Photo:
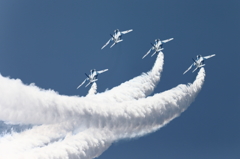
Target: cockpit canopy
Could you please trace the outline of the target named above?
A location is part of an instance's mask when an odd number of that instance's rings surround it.
[[[197,55],[197,59],[199,59],[201,56],[202,55]]]
[[[90,71],[92,75],[94,71],[95,73],[96,69],[91,69]]]
[[[116,33],[119,32],[119,29],[117,29],[113,31]]]

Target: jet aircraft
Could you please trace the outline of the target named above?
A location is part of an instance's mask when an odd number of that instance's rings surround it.
[[[156,39],[155,42],[155,44],[152,44],[151,42],[152,47],[150,49],[142,58],[142,59],[146,57],[151,51],[151,50],[155,50],[155,51],[151,56],[151,57],[157,53],[158,53],[164,49],[163,47],[162,49],[163,43],[166,43],[174,39],[175,38],[169,38],[171,39],[167,39],[162,41],[160,39]]]
[[[102,49],[107,46],[110,42],[111,41],[113,41],[113,44],[109,47],[111,48],[116,44],[122,41],[123,41],[122,36],[124,34],[126,34],[134,30],[132,30],[132,29],[124,31],[119,31],[119,29],[115,29],[117,30],[114,30],[114,34],[113,35],[111,34],[110,33],[111,37],[107,42],[101,49]]]
[[[104,72],[108,71],[108,69],[105,69],[100,71],[96,71],[96,69],[92,69],[91,71],[90,69],[90,73],[88,76],[85,72],[85,74],[87,77],[77,88],[77,89],[81,87],[88,79],[89,81],[89,83],[84,87],[86,87],[90,84],[95,82],[99,79],[97,79],[98,75]]]
[[[201,55],[197,55],[196,59],[197,60],[193,59],[194,63],[182,74],[185,74],[187,72],[194,66],[197,67],[191,72],[193,72],[202,67],[205,66],[204,61],[206,59],[208,59],[216,55],[214,53],[213,55],[205,56],[204,57]]]

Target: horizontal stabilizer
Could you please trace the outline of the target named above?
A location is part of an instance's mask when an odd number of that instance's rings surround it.
[[[199,68],[205,66],[205,64],[200,64],[202,65],[198,66]]]
[[[117,40],[116,43],[122,42],[123,40],[122,38],[121,40]]]
[[[99,80],[97,79],[92,80],[90,83],[93,83]]]

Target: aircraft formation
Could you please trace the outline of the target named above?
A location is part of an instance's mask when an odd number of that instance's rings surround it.
[[[114,35],[110,34],[111,38],[102,46],[101,50],[105,48],[111,41],[113,42],[111,46],[109,47],[111,48],[118,43],[122,42],[123,41],[122,36],[124,34],[126,34],[133,31],[133,29],[128,30],[124,31],[119,31],[121,30],[117,29],[115,30],[114,31]],[[152,51],[154,51],[151,57],[155,55],[156,53],[160,53],[164,48],[163,49],[163,44],[173,40],[175,38],[170,38],[165,40],[155,39],[155,44],[152,44],[151,42],[152,47],[150,49],[142,58],[142,59],[146,57]],[[215,54],[207,56],[202,57],[204,56],[201,55],[197,55],[196,59],[193,59],[194,62],[183,74],[187,73],[194,65],[195,67],[195,69],[191,72],[194,72],[204,66],[205,66],[204,61],[205,60],[215,56]],[[85,72],[85,74],[87,77],[77,88],[77,89],[81,87],[86,81],[90,81],[89,82],[85,87],[97,81],[98,79],[98,75],[104,72],[108,71],[108,69],[100,70],[101,71],[96,71],[96,69],[92,69],[91,71],[90,69],[90,73],[88,76]]]

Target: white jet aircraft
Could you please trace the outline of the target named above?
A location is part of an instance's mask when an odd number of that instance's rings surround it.
[[[85,72],[85,74],[87,77],[77,88],[77,89],[81,87],[88,79],[89,81],[89,83],[84,87],[86,87],[90,84],[95,82],[99,79],[97,79],[99,73],[100,74],[107,71],[109,70],[107,69],[99,71],[96,71],[96,69],[92,69],[91,71],[90,69],[90,73],[88,76]]]
[[[197,60],[193,59],[194,63],[182,74],[185,74],[187,72],[194,66],[197,67],[191,72],[193,72],[202,67],[205,66],[204,61],[206,59],[208,59],[216,55],[214,53],[213,55],[205,56],[204,57],[201,55],[197,55],[196,59]]]
[[[152,48],[150,48],[150,49],[142,58],[142,59],[146,57],[151,51],[151,50],[155,50],[155,51],[151,56],[151,57],[157,53],[158,53],[164,49],[163,47],[162,49],[163,43],[166,43],[174,39],[175,38],[169,38],[171,39],[167,39],[162,41],[160,39],[156,39],[155,42],[154,46],[151,42]]]
[[[109,47],[111,48],[116,44],[122,41],[123,41],[122,36],[122,34],[126,34],[134,30],[132,30],[132,29],[124,31],[119,31],[119,29],[115,29],[117,30],[114,30],[114,34],[113,35],[111,34],[110,33],[111,37],[107,42],[101,49],[102,49],[107,46],[110,42],[111,41],[113,41],[113,44]]]

